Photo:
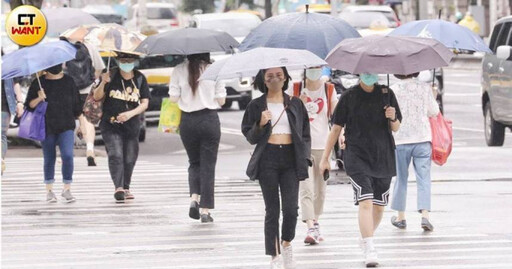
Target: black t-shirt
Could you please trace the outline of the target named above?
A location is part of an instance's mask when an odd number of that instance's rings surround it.
[[[113,122],[119,114],[135,109],[140,103],[140,99],[149,99],[150,95],[149,88],[146,79],[143,74],[136,70],[134,70],[134,76],[131,80],[126,80],[123,78],[118,70],[112,70],[111,82],[105,85],[105,99],[103,105],[103,114],[101,124],[102,128],[107,128],[114,131],[120,132],[128,136],[134,136],[138,135],[140,127],[140,120],[139,116],[135,116],[126,122],[122,123],[117,123]]]
[[[376,85],[372,93],[368,93],[363,90],[360,85],[356,85],[341,96],[333,116],[333,123],[340,126],[345,127],[345,138],[346,148],[344,157],[345,167],[348,175],[363,174],[379,178],[396,176],[395,152],[394,151],[395,147],[388,120],[385,116],[385,112],[384,108],[388,103],[396,109],[396,115],[398,120],[402,121],[402,116],[394,93],[389,88],[387,94],[383,94],[382,85]]]
[[[79,93],[77,88],[72,78],[65,74],[61,79],[53,80],[46,79],[45,77],[40,77],[41,85],[47,97],[45,101],[48,102],[45,119],[46,123],[46,134],[58,134],[68,130],[75,130],[75,120],[82,112],[82,107],[80,106]],[[40,89],[40,88],[36,78],[32,82],[28,92],[25,104],[26,107],[31,110],[29,104],[30,102],[38,97],[37,93]]]

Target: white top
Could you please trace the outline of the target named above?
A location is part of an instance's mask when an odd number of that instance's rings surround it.
[[[272,130],[272,134],[291,134],[291,129],[286,111],[285,110],[283,114],[284,106],[284,104],[280,103],[268,103],[267,105],[269,110],[271,111],[272,116],[271,125],[274,126]],[[281,119],[278,121],[279,118],[282,113]]]
[[[169,88],[169,97],[179,97],[178,105],[181,110],[185,112],[192,112],[207,109],[216,110],[221,108],[216,99],[219,98],[225,98],[227,94],[224,83],[206,80],[199,81],[198,87],[194,95],[188,81],[188,60],[185,60],[184,62],[176,66],[172,73]]]
[[[96,46],[95,46],[87,41],[83,43],[86,47],[88,50],[92,63],[92,65],[95,71],[101,71],[106,68],[106,67]],[[89,93],[92,86],[92,84],[89,86],[79,90],[80,94],[87,94]],[[111,61],[113,60],[112,58]]]
[[[329,122],[328,113],[327,96],[325,90],[325,84],[321,84],[321,85],[318,89],[314,91],[304,88],[300,91],[307,96],[307,101],[305,105],[309,118],[310,122],[311,142],[312,149],[317,150],[324,150],[326,141],[329,134]],[[331,100],[331,108],[333,112],[337,102],[336,93],[333,93]],[[293,95],[293,88],[287,91],[289,95]]]
[[[398,132],[393,133],[396,145],[426,142],[432,142],[431,129],[428,117],[436,116],[439,112],[439,106],[434,98],[430,84],[418,81],[415,79],[406,79],[394,84],[391,88],[395,94],[399,105],[402,116],[402,121]]]

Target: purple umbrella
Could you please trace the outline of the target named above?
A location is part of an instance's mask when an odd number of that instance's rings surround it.
[[[367,73],[386,74],[401,74],[405,75],[415,73],[421,71],[449,65],[451,60],[454,55],[451,51],[438,41],[433,39],[413,37],[399,37],[373,35],[368,37],[346,39],[339,43],[328,55],[325,60],[331,68],[333,68],[355,74]]]

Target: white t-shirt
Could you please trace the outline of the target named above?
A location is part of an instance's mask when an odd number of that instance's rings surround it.
[[[188,81],[188,59],[175,67],[172,73],[169,86],[169,97],[179,97],[178,105],[181,110],[185,112],[192,112],[207,109],[216,110],[221,108],[219,104],[216,100],[218,98],[225,98],[227,94],[224,83],[207,80],[200,80],[195,94],[194,95]]]
[[[428,117],[436,116],[439,112],[439,107],[433,95],[430,84],[419,81],[415,79],[405,79],[407,80],[402,80],[390,87],[394,92],[398,102],[402,116],[402,121],[398,132],[393,133],[396,145],[429,142],[432,140],[431,133],[431,129]]]
[[[311,91],[306,88],[301,89],[301,93],[308,96],[308,100],[305,106],[308,113],[310,122],[311,138],[311,143],[312,149],[317,150],[321,150],[325,149],[325,145],[329,134],[329,127],[328,106],[327,98],[324,84],[321,84],[320,88],[315,91]],[[331,99],[331,114],[334,109],[337,102],[336,97],[336,93],[333,93]],[[288,90],[290,95],[293,95],[293,89]]]

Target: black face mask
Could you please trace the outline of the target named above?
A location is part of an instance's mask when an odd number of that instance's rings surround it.
[[[58,64],[60,65],[56,65],[51,67],[45,70],[48,72],[54,75],[56,75],[62,72],[62,64]]]

